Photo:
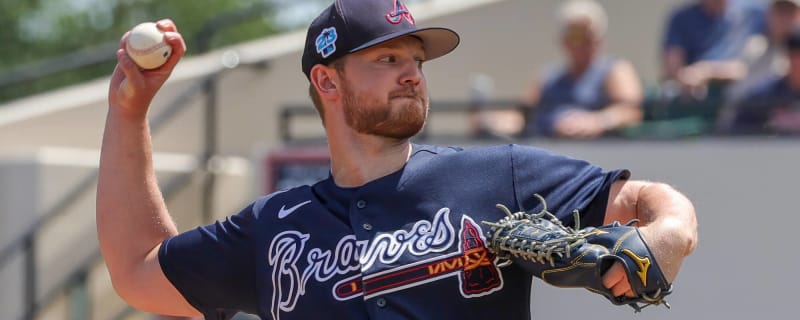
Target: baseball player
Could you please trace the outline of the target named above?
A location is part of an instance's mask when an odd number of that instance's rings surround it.
[[[337,0],[309,25],[301,68],[309,80],[311,97],[321,116],[327,134],[331,157],[331,176],[321,182],[265,195],[226,220],[178,234],[158,188],[151,161],[151,144],[146,115],[151,100],[185,52],[185,44],[171,20],[157,22],[175,51],[166,65],[153,71],[140,71],[121,48],[117,53],[118,64],[111,79],[107,120],[103,143],[97,199],[97,220],[100,245],[116,290],[131,306],[154,313],[225,318],[240,310],[268,319],[526,319],[530,318],[531,273],[515,264],[499,267],[494,254],[487,249],[485,221],[496,221],[505,214],[494,207],[500,202],[513,210],[537,211],[543,205],[533,194],[542,195],[551,211],[566,223],[573,223],[572,210],[580,211],[581,226],[635,219],[668,280],[673,281],[685,256],[693,251],[696,241],[696,222],[693,206],[687,198],[665,184],[631,180],[628,170],[605,171],[588,163],[532,147],[512,145],[467,149],[415,144],[409,141],[424,126],[429,104],[423,63],[447,54],[459,44],[459,35],[447,28],[418,28],[410,11],[398,0]],[[602,284],[617,296],[633,295],[623,264],[617,263],[602,275]]]

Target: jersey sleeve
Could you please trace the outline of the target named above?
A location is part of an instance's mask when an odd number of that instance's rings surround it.
[[[238,310],[254,313],[257,309],[257,296],[253,241],[257,212],[253,208],[259,204],[255,203],[248,206],[238,214],[212,224],[187,231],[164,241],[161,246],[158,255],[162,270],[167,278],[192,306],[199,310],[209,319],[216,319],[221,314],[231,313],[225,310]]]
[[[548,210],[554,214],[565,223],[574,224],[573,211],[578,210],[580,214],[580,227],[602,225],[604,218],[611,184],[617,180],[629,178],[630,174],[628,170],[618,170],[606,171],[585,161],[553,153],[539,148],[516,145],[512,145],[511,157],[513,174],[515,195],[521,208],[529,212],[537,212],[542,209],[540,201],[532,195],[538,194],[545,198]]]

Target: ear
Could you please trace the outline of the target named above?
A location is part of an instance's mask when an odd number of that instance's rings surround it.
[[[316,89],[322,99],[332,99],[339,95],[337,83],[339,80],[338,75],[334,68],[319,64],[312,67],[310,74],[310,80]]]

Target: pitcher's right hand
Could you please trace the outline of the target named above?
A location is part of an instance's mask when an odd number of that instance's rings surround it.
[[[164,19],[157,22],[158,28],[164,31],[166,42],[172,46],[173,53],[166,63],[157,69],[147,70],[140,69],[127,54],[125,47],[130,31],[126,32],[120,40],[120,48],[116,52],[118,63],[111,78],[109,89],[109,107],[122,115],[130,117],[145,117],[150,104],[155,95],[168,78],[177,64],[186,52],[186,45],[174,22],[169,19]]]

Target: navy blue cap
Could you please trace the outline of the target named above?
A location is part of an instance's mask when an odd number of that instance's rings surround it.
[[[390,40],[409,35],[415,36],[422,40],[427,61],[444,55],[455,49],[459,43],[460,39],[457,33],[450,29],[438,27],[422,28],[417,28],[412,14],[400,0],[336,0],[333,4],[324,10],[311,24],[307,32],[305,48],[302,59],[302,71],[310,78],[310,71],[315,64],[322,64],[326,65],[340,57]]]

